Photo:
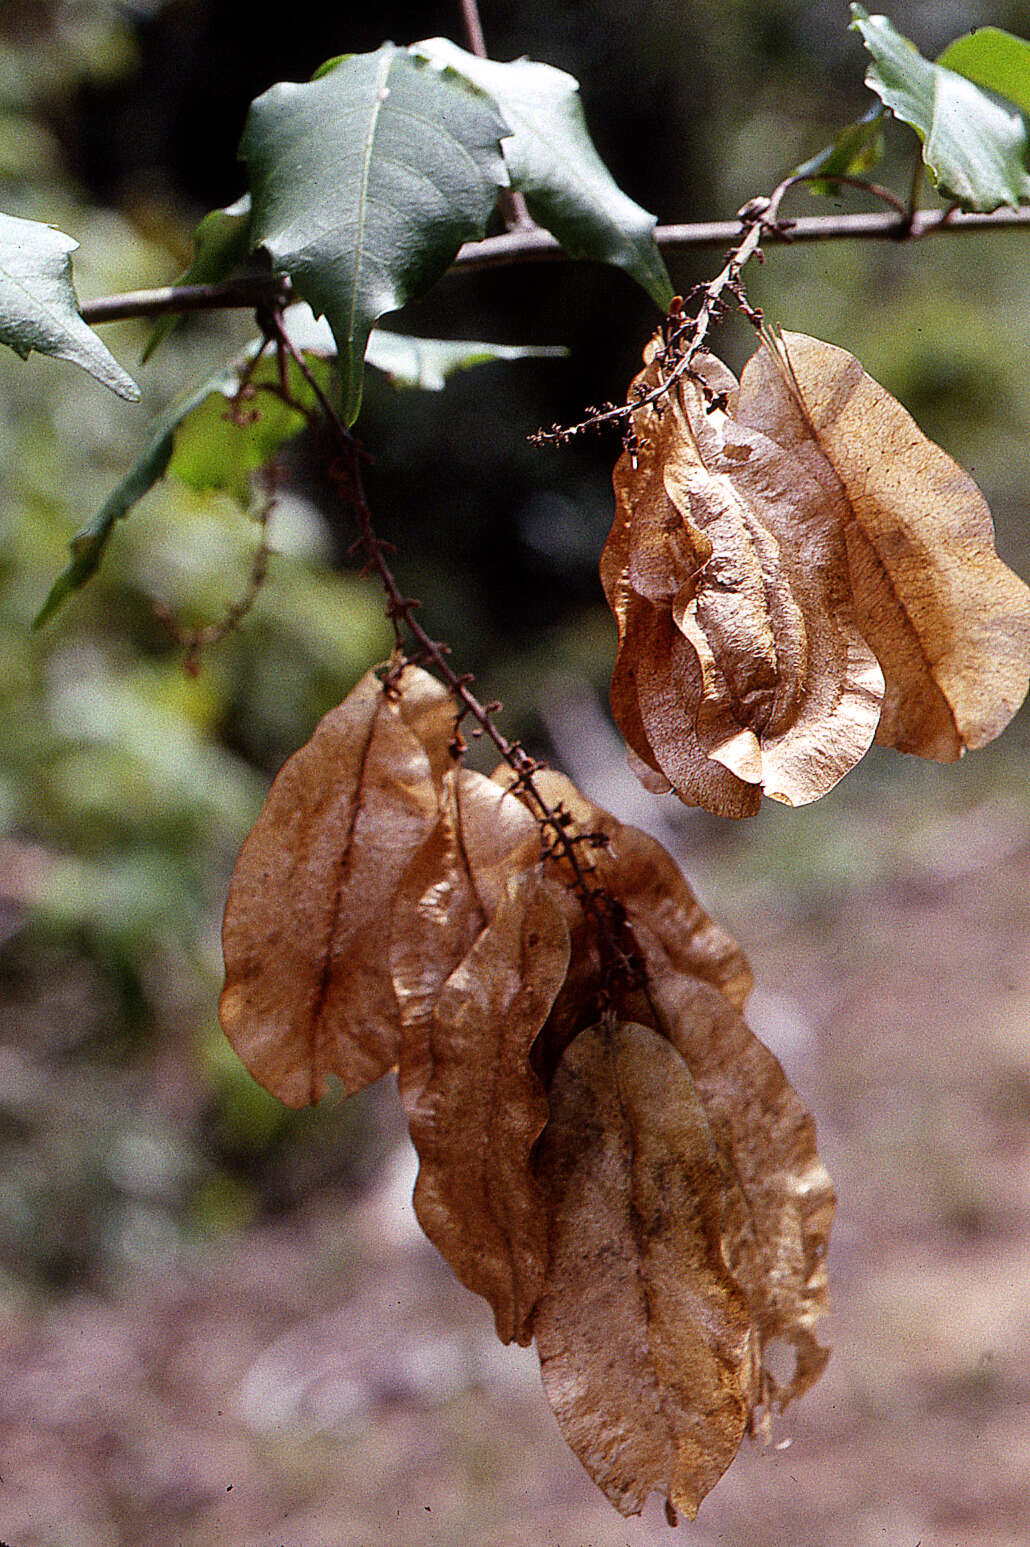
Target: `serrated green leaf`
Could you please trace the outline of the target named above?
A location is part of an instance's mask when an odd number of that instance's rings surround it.
[[[250,197],[246,194],[230,206],[209,212],[199,223],[194,233],[195,256],[189,268],[175,281],[176,285],[208,284],[217,283],[227,278],[244,263],[250,252]],[[177,324],[178,316],[172,313],[157,319],[144,348],[142,357],[144,364]]]
[[[1020,114],[1009,114],[964,76],[925,59],[883,16],[870,16],[862,6],[852,5],[853,27],[860,32],[873,61],[866,74],[866,82],[896,116],[913,127],[923,142],[923,159],[932,180],[943,196],[957,200],[964,209],[987,212],[1005,205],[1014,206],[1030,200],[1030,178],[1026,169],[1027,129]]]
[[[70,255],[79,245],[74,239],[45,224],[0,214],[0,340],[26,359],[32,351],[73,361],[122,398],[138,402],[141,393],[136,385],[81,316],[74,287]]]
[[[576,79],[563,71],[525,58],[508,63],[480,59],[442,37],[413,44],[413,52],[431,61],[438,69],[454,71],[493,97],[512,131],[503,148],[513,187],[522,192],[532,217],[549,230],[571,256],[613,264],[626,270],[664,311],[668,309],[674,291],[654,236],[656,219],[621,191],[599,156],[589,136]]]
[[[840,132],[832,143],[794,169],[794,176],[812,178],[819,176],[860,176],[881,161],[884,151],[883,121],[884,108],[876,106]],[[812,181],[809,189],[812,193],[821,194],[839,191],[839,185],[832,181],[820,182]]]
[[[277,271],[285,272],[316,313],[327,317],[337,342],[344,417],[352,424],[360,408],[363,361],[369,333],[377,318],[423,292],[446,270],[464,241],[482,236],[499,188],[508,182],[498,142],[508,128],[489,99],[453,78],[444,78],[390,43],[372,54],[343,57],[329,72],[304,85],[282,82],[252,103],[240,150],[249,167],[253,198],[253,241],[267,250]]]
[[[937,65],[951,70],[1013,102],[1025,113],[1030,113],[1030,42],[994,26],[984,26],[953,41],[937,59]]]

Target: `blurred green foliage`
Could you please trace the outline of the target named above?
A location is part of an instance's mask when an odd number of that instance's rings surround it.
[[[162,482],[110,545],[101,573],[44,632],[32,634],[32,617],[65,561],[69,535],[98,508],[139,452],[148,421],[185,383],[202,379],[254,329],[238,319],[172,337],[147,371],[145,405],[127,411],[71,365],[4,360],[0,399],[0,1015],[4,1030],[0,1093],[0,1274],[59,1286],[173,1249],[184,1231],[228,1227],[289,1193],[271,1162],[280,1148],[320,1131],[327,1165],[345,1172],[360,1113],[328,1106],[323,1114],[290,1114],[258,1088],[223,1045],[215,1018],[220,972],[218,925],[229,869],[263,797],[267,775],[391,642],[376,592],[366,580],[332,573],[333,540],[326,518],[296,489],[283,495],[270,526],[271,578],[242,631],[228,638],[193,677],[153,608],[161,600],[187,625],[217,619],[245,586],[260,533],[249,518],[244,477],[222,492],[201,492],[206,439],[231,432],[218,416],[193,430],[183,449],[185,480]],[[53,7],[54,27],[0,45],[0,122],[25,123],[78,72],[122,69],[131,59],[127,33],[113,6]],[[48,158],[45,185],[36,182],[39,165],[9,165],[0,206],[66,224],[83,243],[75,274],[82,294],[166,280],[170,257],[114,213],[80,203]],[[111,329],[121,359],[137,359],[146,328]],[[74,8],[80,27],[72,54],[65,24]]]
[[[38,634],[30,624],[67,557],[67,542],[142,454],[149,424],[177,394],[216,370],[254,331],[238,316],[183,324],[140,371],[146,325],[108,327],[103,338],[144,387],[143,406],[124,405],[68,364],[0,360],[0,1025],[0,1294],[102,1278],[179,1250],[194,1232],[236,1228],[261,1209],[287,1206],[318,1180],[352,1175],[371,1153],[367,1102],[327,1103],[312,1113],[288,1113],[249,1080],[216,1029],[220,912],[235,851],[257,811],[270,774],[391,641],[377,592],[345,560],[352,535],[302,439],[288,455],[269,535],[274,554],[268,581],[242,628],[205,654],[196,677],[153,609],[158,600],[189,625],[215,620],[245,587],[258,537],[242,483],[216,492],[166,479],[116,529],[98,575]],[[628,279],[586,266],[557,265],[448,279],[399,325],[435,335],[572,346],[571,360],[488,366],[452,381],[442,397],[370,381],[360,428],[375,457],[367,482],[381,533],[397,543],[401,584],[424,601],[424,619],[507,705],[506,726],[542,743],[541,696],[556,665],[605,693],[614,635],[601,607],[595,562],[610,520],[611,441],[540,453],[525,439],[537,426],[580,418],[585,405],[622,395],[656,316]],[[350,18],[321,7],[299,5],[288,46],[305,64],[283,67],[281,28],[257,5],[240,34],[239,9],[214,0],[9,0],[0,14],[0,209],[56,224],[82,242],[74,265],[80,297],[168,282],[185,266],[198,187],[218,202],[233,197],[233,153],[210,126],[187,187],[176,113],[197,113],[197,82],[160,64],[173,54],[235,82],[246,62],[251,95],[285,74],[303,79],[329,53],[458,29],[450,5],[396,6]],[[847,31],[847,10],[783,0],[671,7],[658,0],[583,2],[539,13],[504,2],[483,11],[498,58],[526,51],[579,75],[590,126],[619,183],[664,220],[725,216],[824,144],[868,106],[861,43]],[[982,483],[996,516],[1002,557],[1030,577],[1030,271],[1021,260],[1023,234],[937,239],[920,247],[830,244],[772,251],[747,284],[770,318],[849,348]],[[849,839],[863,819],[896,844],[918,805],[982,795],[986,776],[873,757],[811,816],[772,808],[733,829],[681,810],[676,816],[724,866],[730,900],[797,886],[827,896],[877,850]],[[900,4],[891,16],[931,56],[956,34],[986,20],[1019,30],[1015,6]],[[981,765],[1012,787],[1025,787],[1026,720]],[[147,166],[129,163],[139,116],[150,104],[167,134],[165,163],[146,134]],[[210,445],[199,429],[182,448],[182,471],[202,486]],[[713,253],[677,257],[672,276],[681,290],[714,271]],[[906,190],[909,150],[893,129],[884,179]],[[721,343],[735,366],[754,342],[748,328],[728,325]],[[227,431],[214,404],[207,430]]]

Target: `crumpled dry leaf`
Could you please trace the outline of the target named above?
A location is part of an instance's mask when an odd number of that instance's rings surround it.
[[[746,1428],[756,1382],[754,1335],[747,1300],[728,1265],[724,1243],[728,1199],[740,1207],[685,1063],[669,1042],[648,1027],[621,1023],[584,1030],[567,1049],[550,1088],[551,1116],[540,1146],[539,1170],[552,1196],[551,1264],[534,1325],[545,1387],[563,1434],[590,1474],[622,1514],[638,1513],[651,1489],[665,1490],[671,1510],[694,1516],[702,1499],[733,1459]]]
[[[226,1034],[253,1075],[290,1107],[320,1099],[332,1072],[351,1093],[381,1076],[398,1060],[401,1030],[387,956],[388,922],[395,892],[408,865],[438,819],[439,805],[432,767],[441,767],[454,726],[453,705],[445,689],[423,670],[408,666],[389,694],[370,671],[342,704],[323,718],[308,743],[290,758],[274,781],[262,811],[238,858],[222,926],[226,979],[219,1012]]]
[[[770,1380],[769,1395],[783,1404],[808,1387],[825,1365],[828,1353],[812,1337],[812,1327],[828,1310],[825,1256],[834,1205],[833,1185],[817,1154],[814,1124],[774,1056],[750,1030],[741,1014],[753,982],[748,962],[736,941],[705,913],[673,859],[658,842],[590,801],[562,774],[544,768],[535,777],[536,787],[552,807],[561,805],[581,833],[603,834],[606,846],[593,851],[597,880],[620,902],[643,962],[648,1022],[672,1042],[690,1070],[721,1153],[742,1188],[747,1205],[731,1261],[747,1292],[762,1346],[779,1337],[795,1346],[799,1358],[794,1381],[782,1391]],[[638,996],[622,1008],[642,1017],[647,1011]]]
[[[668,1512],[694,1513],[767,1403],[788,1401],[819,1375],[826,1357],[811,1331],[826,1305],[824,1252],[834,1197],[815,1150],[811,1123],[776,1063],[739,1018],[752,981],[740,947],[703,912],[673,861],[658,843],[593,804],[561,775],[539,769],[533,784],[580,858],[579,880],[532,794],[505,766],[489,780],[452,763],[456,704],[432,677],[408,667],[386,688],[370,673],[280,773],[237,865],[226,913],[224,1024],[251,1070],[290,1105],[319,1097],[332,1071],[353,1091],[395,1064],[420,1165],[414,1205],[422,1226],[464,1283],[490,1301],[502,1341],[538,1339],[546,1390],[568,1440],[617,1508],[632,1513],[654,1487],[666,1491]],[[797,1354],[794,1378],[781,1389],[761,1365],[771,1339],[789,1342]]]
[[[561,909],[539,877],[524,875],[513,880],[492,919],[438,993],[429,1034],[432,1074],[410,1116],[410,1133],[421,1163],[413,1200],[420,1224],[465,1285],[492,1303],[500,1340],[530,1342],[532,1314],[547,1270],[548,1236],[545,1200],[529,1164],[530,1153],[548,1118],[548,1100],[542,1082],[530,1065],[530,1050],[567,972],[570,936]]]
[[[411,1113],[434,1070],[430,1040],[431,1017],[443,985],[493,918],[511,878],[540,869],[541,848],[538,825],[522,803],[496,783],[471,770],[457,768],[443,776],[440,815],[397,886],[390,928],[389,967],[403,1032],[398,1069],[398,1085],[406,1110]]]
[[[633,755],[688,802],[730,817],[753,814],[762,792],[795,806],[819,798],[860,759],[875,734],[902,749],[946,759],[991,739],[1015,712],[1030,679],[1030,591],[996,558],[988,509],[971,479],[919,431],[905,411],[844,352],[799,334],[765,339],[737,385],[723,366],[709,358],[665,397],[633,414],[634,450],[623,454],[615,471],[616,516],[601,562],[602,581],[620,631],[612,689],[612,709]],[[650,391],[658,382],[657,345],[652,341],[633,390]]]
[[[748,1423],[758,1429],[767,1422],[763,1409],[774,1402],[781,1407],[808,1388],[824,1368],[828,1354],[814,1336],[815,1323],[828,1311],[825,1257],[834,1204],[831,1182],[817,1155],[813,1123],[773,1055],[751,1033],[740,1013],[752,983],[747,963],[734,941],[704,914],[672,859],[659,844],[590,802],[563,776],[544,769],[533,780],[543,798],[569,815],[576,833],[593,835],[604,843],[579,852],[592,865],[592,877],[620,906],[641,965],[642,983],[622,987],[615,1012],[667,1040],[683,1060],[676,1079],[689,1081],[715,1146],[711,1174],[712,1201],[721,1187],[721,1233],[725,1262],[746,1303],[753,1333],[754,1377],[747,1400]],[[572,904],[570,919],[574,943],[573,966],[540,1038],[542,1068],[559,1071],[596,1017],[600,958]],[[778,1341],[795,1352],[794,1375],[782,1384],[761,1364],[766,1349]],[[577,1409],[574,1446],[608,1446],[609,1438]],[[714,1481],[702,1467],[695,1479],[699,1497]],[[537,1166],[545,1177],[550,1152],[541,1147]],[[582,1187],[590,1186],[590,1157],[583,1157]],[[510,776],[501,768],[493,776],[502,782]],[[598,1374],[598,1388],[603,1390],[609,1376]]]
[[[663,947],[663,965],[714,987],[738,1009],[744,1005],[753,983],[750,967],[737,942],[703,910],[677,864],[659,842],[588,799],[564,774],[543,767],[533,776],[535,788],[552,809],[564,811],[572,823],[571,831],[592,841],[578,845],[582,864],[593,872],[593,884],[604,889],[619,905],[634,936],[643,921]],[[567,867],[555,860],[551,872],[564,878],[566,914],[575,944],[569,976],[547,1027],[545,1064],[553,1065],[572,1036],[596,1018],[601,966],[593,927],[585,919],[576,892],[570,888]],[[502,764],[491,777],[505,788],[513,784],[513,774]],[[633,1006],[634,1014],[644,1013],[640,1005]]]

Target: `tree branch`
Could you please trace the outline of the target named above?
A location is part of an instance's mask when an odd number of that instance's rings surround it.
[[[1030,227],[1030,205],[1014,209],[1005,208],[986,215],[945,210],[919,211],[910,219],[888,212],[867,212],[799,218],[783,224],[783,230],[763,234],[763,245],[806,243],[818,241],[874,239],[915,240],[941,233]],[[540,229],[527,232],[512,232],[461,247],[451,270],[475,271],[522,261],[555,260],[565,256],[553,236]],[[657,226],[654,237],[665,253],[729,246],[740,237],[740,219],[719,221]]]
[[[278,296],[287,302],[292,296],[291,285],[286,277],[272,274],[242,277],[217,283],[170,286],[109,296],[80,304],[80,313],[90,325],[128,319],[216,309],[252,309],[275,302]]]
[[[763,246],[841,240],[917,240],[934,235],[1030,227],[1030,206],[981,214],[949,210],[916,211],[910,221],[892,213],[872,212],[798,218],[780,231],[763,233]],[[177,312],[230,308],[252,308],[280,297],[289,299],[289,284],[280,276],[250,276],[216,284],[166,287],[105,297],[81,304],[82,317],[91,324]],[[471,272],[523,262],[560,260],[567,257],[550,233],[531,226],[461,247],[450,272]],[[658,245],[667,253],[728,246],[740,238],[740,220],[721,221],[659,226],[655,232]]]

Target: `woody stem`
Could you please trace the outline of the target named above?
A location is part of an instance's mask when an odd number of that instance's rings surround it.
[[[398,647],[403,650],[402,624],[417,646],[417,658],[429,662],[461,704],[464,713],[472,717],[516,776],[517,786],[530,799],[551,852],[561,857],[572,871],[573,885],[596,928],[607,976],[633,980],[636,975],[632,952],[620,938],[618,919],[609,896],[592,878],[592,866],[585,865],[567,819],[547,802],[533,781],[539,765],[518,741],[507,739],[492,717],[491,706],[485,706],[471,690],[472,674],[457,674],[448,660],[449,647],[429,635],[417,619],[418,600],[405,596],[387,560],[388,547],[375,532],[361,477],[361,449],[286,331],[278,308],[262,314],[261,321],[281,349],[291,357],[316,399],[339,459],[331,471],[357,522],[360,533],[354,547],[364,553],[368,569],[375,573],[383,588]]]

